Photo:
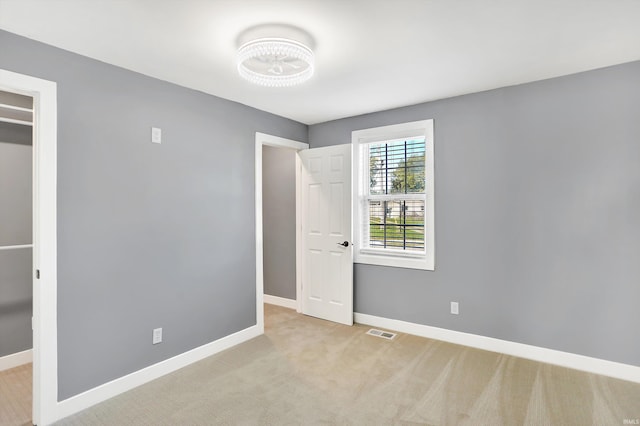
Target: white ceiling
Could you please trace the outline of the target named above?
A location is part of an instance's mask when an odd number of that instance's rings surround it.
[[[558,76],[640,59],[640,0],[0,0],[0,28],[34,39],[154,77],[245,104],[308,124]],[[235,67],[236,38],[252,25],[280,23],[302,27],[314,37],[316,46],[316,75],[305,84],[291,88],[267,88],[250,85],[238,76]]]

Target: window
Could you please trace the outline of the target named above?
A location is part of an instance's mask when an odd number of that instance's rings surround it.
[[[356,131],[352,134],[355,156],[354,202],[355,234],[355,262],[409,268],[433,270],[434,266],[433,120],[421,121]]]

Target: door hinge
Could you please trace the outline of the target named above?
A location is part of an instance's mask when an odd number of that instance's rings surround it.
[[[40,279],[40,271],[38,268],[36,271],[36,279]]]

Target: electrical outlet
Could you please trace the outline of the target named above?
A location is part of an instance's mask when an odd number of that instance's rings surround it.
[[[162,342],[162,328],[157,328],[153,330],[152,344],[158,344]]]
[[[162,132],[160,128],[152,127],[151,130],[151,142],[154,143],[160,144],[161,142],[162,136]]]
[[[458,315],[459,313],[459,306],[458,302],[451,302],[451,314]]]

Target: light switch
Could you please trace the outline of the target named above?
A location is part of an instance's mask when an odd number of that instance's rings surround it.
[[[154,345],[162,342],[162,328],[155,328],[157,329],[153,329],[152,345],[153,343]]]

